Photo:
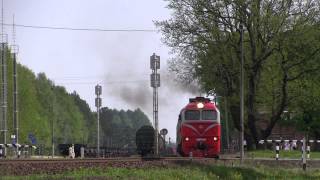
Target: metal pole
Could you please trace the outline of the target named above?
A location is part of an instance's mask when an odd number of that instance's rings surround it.
[[[17,67],[17,59],[18,47],[15,43],[16,39],[15,24],[14,14],[13,17],[13,23],[12,34],[13,44],[11,50],[13,53],[13,128],[15,131],[15,140],[16,144],[19,144],[19,131],[18,112],[18,90]],[[20,151],[19,153],[19,148],[18,145],[16,150],[19,158]]]
[[[55,152],[54,136],[54,118],[56,117],[55,108],[56,99],[55,95],[54,90],[52,87],[53,93],[53,97],[52,110],[53,116],[51,120],[51,124],[52,138],[52,158],[54,158]]]
[[[164,147],[165,153],[166,151],[166,135],[163,135],[163,139]]]
[[[276,144],[276,160],[279,160],[279,156],[280,148],[278,141]]]
[[[100,109],[102,101],[101,100],[100,96],[102,93],[102,87],[100,85],[96,85],[95,89],[95,93],[97,96],[95,102],[95,104],[97,108],[97,157],[100,157]]]
[[[96,156],[100,157],[100,109],[101,108],[97,107],[97,151],[98,155]]]
[[[13,92],[14,90],[13,95],[14,93],[13,100],[13,118],[15,131],[16,139],[16,144],[19,144],[19,135],[18,118],[18,113],[17,98],[18,94],[17,87],[17,68],[16,57],[16,53],[14,53],[13,56]],[[18,147],[17,150],[18,152]]]
[[[6,48],[7,39],[5,38],[8,37],[4,35],[4,0],[2,0],[1,3],[2,3],[1,10],[1,54],[2,78],[2,83],[1,106],[1,111],[2,115],[1,120],[1,128],[0,130],[3,136],[3,143],[6,144],[7,142],[7,75]],[[7,151],[6,147],[4,147],[4,157],[6,157]]]
[[[1,131],[3,132],[3,143],[6,144],[7,142],[7,71],[6,52],[6,43],[2,42],[1,45],[1,55],[2,73],[2,94],[1,98],[2,102],[1,101],[2,119],[2,127]],[[6,157],[6,147],[4,153]],[[2,35],[3,37],[3,34]]]
[[[156,155],[159,155],[159,144],[158,131],[159,133],[158,128],[158,90],[156,85],[155,92],[155,132],[156,130],[155,135],[156,133],[155,137],[156,135],[155,139],[156,137],[155,141],[156,139]],[[155,74],[157,74],[157,69],[155,69]],[[157,79],[157,76],[156,77]]]
[[[53,121],[54,117],[53,115],[51,122],[51,126],[52,130],[51,128],[52,134],[52,158],[54,158],[54,152],[55,154],[54,149],[54,119]]]
[[[151,87],[153,87],[153,119],[155,131],[154,136],[154,153],[157,157],[159,153],[159,149],[158,126],[158,89],[156,88],[160,87],[160,76],[157,72],[157,69],[160,69],[160,56],[157,56],[154,52],[153,54],[150,58],[150,67],[152,71],[151,78]]]
[[[229,144],[229,132],[228,117],[227,102],[227,96],[225,96],[225,121],[226,125],[225,123],[226,129],[226,135],[227,147],[228,151],[230,147]]]
[[[155,118],[156,120],[155,116],[156,117],[155,113],[156,111],[155,107],[156,109],[156,98],[155,100],[156,96],[156,89],[157,88],[153,87],[153,123],[155,131],[154,134],[154,152],[157,156],[157,146],[156,141],[157,137],[156,126],[156,121]],[[152,70],[152,73],[155,74],[155,70]]]
[[[240,164],[242,164],[243,163],[244,153],[243,140],[244,142],[244,63],[243,40],[243,25],[241,21],[240,28],[240,42],[241,60],[241,70],[240,89],[240,126]]]
[[[302,157],[303,165],[303,170],[306,171],[306,138],[304,135],[303,142],[303,148],[302,146],[303,150],[303,159]]]

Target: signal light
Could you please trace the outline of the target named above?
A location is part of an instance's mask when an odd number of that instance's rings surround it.
[[[213,141],[218,141],[218,137],[213,137]]]
[[[185,137],[185,141],[189,141],[190,140],[189,137]]]
[[[197,106],[197,108],[203,108],[204,106],[204,104],[202,103],[198,103]]]

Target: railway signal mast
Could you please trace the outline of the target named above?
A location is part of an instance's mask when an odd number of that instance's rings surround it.
[[[102,93],[102,88],[99,84],[95,86],[95,93],[97,96],[95,100],[95,105],[97,108],[97,157],[100,157],[100,110],[102,102],[102,100],[100,96]]]
[[[164,149],[166,149],[166,135],[168,134],[168,130],[164,128],[165,129],[161,129],[160,132],[160,133],[163,137],[163,141]],[[170,139],[170,138],[169,137],[169,139]]]
[[[159,68],[160,70],[160,56],[157,56],[154,52],[152,56],[150,56],[150,67],[152,71],[151,78],[151,86],[153,89],[153,120],[155,131],[155,139],[154,137],[155,143],[154,152],[157,157],[159,154],[159,147],[158,128],[158,87],[160,87],[160,74],[156,72]]]

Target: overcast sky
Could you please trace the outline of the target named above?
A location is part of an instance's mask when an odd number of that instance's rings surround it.
[[[141,108],[152,121],[152,89],[149,82],[150,74],[149,58],[154,52],[161,56],[161,86],[159,90],[159,127],[169,129],[169,135],[175,141],[176,122],[180,109],[188,102],[188,98],[192,96],[188,90],[183,90],[174,86],[171,79],[167,78],[167,61],[171,56],[168,49],[161,41],[161,34],[157,32],[104,32],[82,31],[53,30],[16,27],[16,42],[19,46],[19,62],[29,68],[36,73],[43,72],[58,85],[64,85],[69,92],[76,91],[90,106],[94,111],[94,86],[99,83],[103,88],[103,106],[120,109],[132,109]],[[162,0],[4,0],[5,23],[12,23],[14,13],[16,24],[42,26],[82,28],[117,29],[156,29],[153,20],[162,20],[170,18],[170,13],[166,6],[166,2]],[[9,34],[9,43],[12,44],[12,27],[5,26],[5,33]]]

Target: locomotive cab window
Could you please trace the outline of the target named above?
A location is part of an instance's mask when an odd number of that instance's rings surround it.
[[[200,120],[200,111],[196,110],[187,110],[185,113],[185,120]]]
[[[203,110],[202,113],[202,120],[217,120],[217,112],[213,110]]]

